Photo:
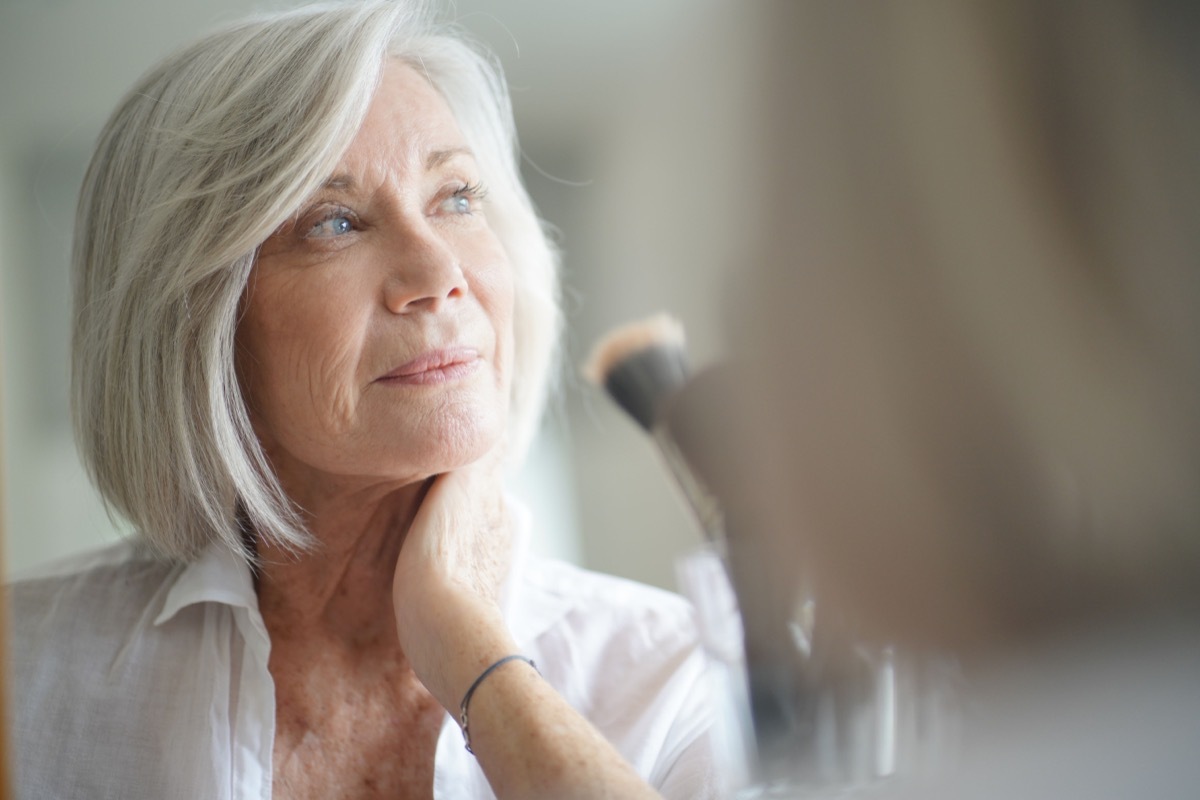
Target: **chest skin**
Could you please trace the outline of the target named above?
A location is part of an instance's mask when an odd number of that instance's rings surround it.
[[[367,645],[354,649],[317,643],[291,644],[273,641],[269,665],[276,688],[276,728],[272,760],[273,798],[291,800],[338,798],[361,800],[379,798],[432,800],[435,751],[445,712],[409,670],[397,647]]]

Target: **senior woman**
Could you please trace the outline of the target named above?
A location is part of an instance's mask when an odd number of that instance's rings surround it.
[[[503,82],[487,60],[408,3],[369,2],[309,8],[255,19],[207,37],[150,72],[122,101],[101,137],[82,190],[75,255],[74,408],[81,453],[105,501],[131,521],[138,536],[106,550],[58,564],[12,587],[17,791],[36,798],[654,797],[699,798],[713,793],[700,660],[686,607],[669,595],[524,554],[526,520],[502,496],[501,475],[519,458],[537,423],[559,327],[555,259],[518,177],[511,117]]]

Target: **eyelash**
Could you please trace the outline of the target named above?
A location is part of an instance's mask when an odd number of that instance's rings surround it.
[[[308,227],[304,238],[336,238],[359,228],[359,223],[356,215],[351,211],[343,207],[332,208]],[[482,201],[487,195],[487,189],[481,182],[463,183],[447,198],[451,200],[465,198],[477,202]],[[322,236],[314,236],[314,232],[322,226],[340,219],[345,219],[349,221],[351,229],[340,234],[333,234]],[[463,213],[464,216],[474,214],[478,209],[473,207]]]
[[[315,236],[314,232],[320,227],[339,219],[345,219],[349,221],[352,230],[356,230],[358,226],[358,220],[356,215],[348,209],[341,207],[329,208],[327,213],[323,214],[308,227],[304,234],[304,238],[316,238],[320,239],[337,238],[338,234],[323,236]]]
[[[452,193],[452,198],[467,198],[479,202],[483,200],[487,195],[487,190],[485,186],[479,182],[473,183],[464,183]],[[475,209],[471,209],[468,213],[474,213]]]

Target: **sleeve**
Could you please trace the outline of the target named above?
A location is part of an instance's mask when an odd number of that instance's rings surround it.
[[[644,779],[668,800],[706,800],[726,797],[723,738],[714,725],[720,703],[714,703],[714,685],[691,605],[677,595],[623,580],[553,564],[555,569],[540,575],[540,604],[559,610],[553,622],[544,629],[530,649],[547,681],[605,737]]]
[[[656,717],[661,736],[655,737],[657,753],[647,779],[667,800],[717,800],[728,796],[728,770],[723,766],[727,760],[717,744],[723,738],[715,727],[719,716],[716,712],[720,698],[714,697],[715,687],[707,658],[696,636],[693,619],[689,613],[668,643],[661,643],[657,650],[660,657],[668,655],[669,673],[657,687],[653,699],[646,704],[647,715]]]
[[[711,737],[707,732],[695,739],[680,752],[669,766],[662,779],[655,787],[666,800],[720,800],[727,797],[727,783],[717,766]]]
[[[715,719],[711,682],[707,680],[706,659],[698,648],[689,660],[696,662],[686,671],[695,673],[682,693],[682,702],[668,730],[663,749],[650,777],[651,783],[666,800],[718,800],[728,796],[728,777],[721,765],[721,755],[716,744],[720,737],[714,729]]]

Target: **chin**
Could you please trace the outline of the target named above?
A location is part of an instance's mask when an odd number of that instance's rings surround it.
[[[437,474],[460,468],[480,460],[502,443],[506,425],[506,417],[501,408],[474,406],[451,406],[440,410],[413,430],[406,446],[412,457],[425,466],[428,474]]]

